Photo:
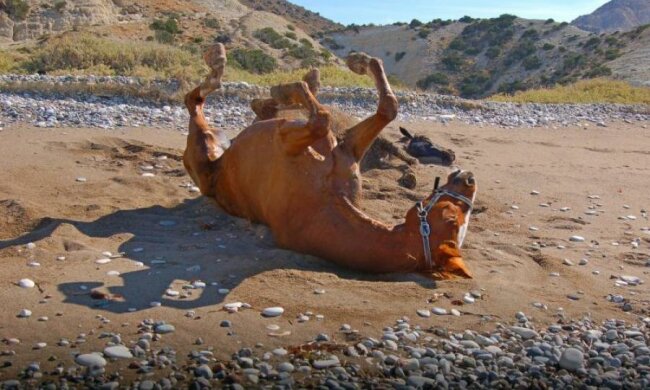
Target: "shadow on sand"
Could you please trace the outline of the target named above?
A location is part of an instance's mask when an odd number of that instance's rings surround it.
[[[63,224],[71,225],[84,235],[93,238],[106,238],[118,235],[123,242],[118,250],[125,253],[124,257],[112,261],[113,268],[124,266],[139,270],[120,273],[121,283],[104,284],[101,280],[60,283],[57,288],[65,297],[64,302],[115,313],[148,309],[151,302],[160,302],[162,306],[186,310],[220,304],[227,295],[219,293],[219,289],[233,289],[248,278],[267,271],[279,269],[330,273],[344,279],[377,282],[415,282],[427,288],[434,288],[436,282],[416,274],[369,275],[347,270],[315,257],[277,248],[267,228],[226,214],[210,201],[201,197],[187,200],[170,209],[159,206],[128,210],[120,210],[90,222],[46,218],[31,232],[15,239],[0,241],[0,249],[35,242],[51,236]],[[65,250],[80,251],[85,261],[94,262],[101,250],[67,244]],[[89,293],[96,288],[119,299],[98,299]],[[171,286],[189,296],[183,298],[166,296],[165,292]],[[204,289],[189,289],[194,280],[206,281],[207,285]],[[134,262],[140,262],[145,265],[138,268]]]

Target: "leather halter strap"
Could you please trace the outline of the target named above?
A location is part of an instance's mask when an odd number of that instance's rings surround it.
[[[459,193],[445,189],[439,190],[436,188],[430,201],[424,206],[422,201],[418,202],[416,205],[417,210],[420,221],[420,233],[422,237],[425,258],[428,269],[433,269],[433,265],[429,240],[431,232],[430,226],[427,220],[428,213],[439,200],[443,196],[447,196],[459,200],[464,203],[469,207],[470,212],[473,208],[473,204],[472,200]]]

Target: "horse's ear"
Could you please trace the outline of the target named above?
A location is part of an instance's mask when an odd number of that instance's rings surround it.
[[[400,126],[399,129],[402,135],[409,139],[413,139],[414,138],[412,134],[407,130],[403,127]]]

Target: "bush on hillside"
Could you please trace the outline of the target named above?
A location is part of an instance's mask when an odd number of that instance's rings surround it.
[[[24,0],[6,0],[4,4],[6,10],[8,14],[12,19],[20,21],[25,20],[29,12],[30,8],[29,4]]]
[[[549,51],[555,48],[555,45],[552,44],[547,42],[542,47],[543,50],[548,51]]]
[[[528,70],[532,70],[541,68],[542,63],[538,56],[532,55],[525,58],[522,63],[525,69]]]
[[[456,53],[449,53],[447,56],[443,57],[441,61],[447,70],[454,72],[460,71],[466,63],[464,58],[460,55]]]
[[[414,19],[409,23],[409,27],[413,29],[414,28],[416,28],[422,26],[423,24],[420,20],[416,19]]]
[[[441,72],[437,72],[430,75],[416,82],[416,86],[424,90],[428,90],[430,86],[435,85],[440,85],[445,86],[449,84],[449,79],[447,75]]]
[[[262,29],[256,30],[253,34],[254,37],[276,49],[283,49],[291,47],[292,43],[286,38],[270,27],[267,27]]]
[[[398,62],[402,60],[406,54],[406,52],[397,52],[399,53],[395,53],[394,59],[395,57],[395,62]]]
[[[498,47],[489,47],[486,51],[485,56],[491,59],[494,59],[500,56],[501,52],[501,49]]]
[[[238,65],[243,69],[256,74],[263,74],[273,72],[278,66],[276,59],[259,49],[246,49],[238,48],[231,51],[229,57]]]

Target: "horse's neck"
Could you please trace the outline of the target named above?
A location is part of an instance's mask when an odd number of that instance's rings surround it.
[[[393,226],[388,226],[369,217],[356,207],[348,200],[344,198],[336,203],[334,207],[328,211],[333,219],[339,222],[330,232],[332,236],[327,239],[334,247],[336,257],[345,256],[346,264],[358,269],[376,272],[409,272],[414,271],[421,266],[423,251],[417,227],[412,229],[407,223]]]

